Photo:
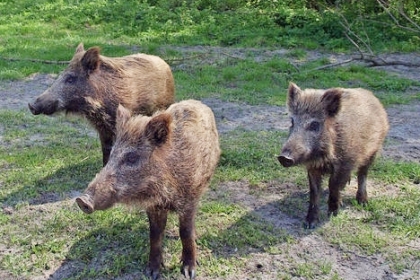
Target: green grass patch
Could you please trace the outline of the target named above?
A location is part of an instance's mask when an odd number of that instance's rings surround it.
[[[297,83],[302,89],[309,88],[316,88],[347,87],[354,88],[361,87],[373,91],[385,106],[393,104],[406,104],[413,100],[418,99],[418,95],[409,95],[404,93],[412,88],[420,86],[419,82],[395,76],[382,71],[359,66],[340,67],[332,69],[314,70],[318,67],[330,63],[322,60],[305,63],[298,68],[282,58],[276,58],[263,62],[257,62],[255,55],[244,59],[222,59],[220,63],[210,65],[194,66],[190,68],[173,71],[177,82],[177,98],[181,100],[189,98],[202,99],[200,98],[216,97],[226,101],[243,102],[250,104],[265,104],[285,106],[287,90],[290,81]]]
[[[400,161],[396,162],[391,160],[378,159],[371,169],[370,174],[372,176],[375,178],[379,178],[383,181],[389,183],[394,183],[392,184],[408,181],[415,184],[420,184],[420,167],[418,163],[412,162]]]
[[[2,135],[3,144],[0,148],[2,155],[1,165],[8,170],[7,176],[0,175],[1,179],[5,184],[15,186],[14,188],[0,188],[0,202],[16,204],[19,200],[25,201],[29,199],[34,199],[42,193],[56,192],[60,193],[83,189],[92,177],[101,167],[97,162],[100,157],[99,140],[92,140],[88,133],[91,129],[86,124],[77,127],[64,117],[52,118],[41,116],[35,117],[26,112],[0,111],[0,122],[5,124]],[[80,153],[74,153],[78,149],[85,151]]]
[[[380,225],[381,229],[388,231],[393,235],[397,235],[401,237],[416,238],[420,235],[420,202],[417,200],[413,200],[413,198],[420,198],[420,190],[417,188],[401,186],[401,190],[402,194],[392,198],[384,197],[377,198],[371,201],[366,209],[370,215],[365,220],[366,223],[375,223]]]
[[[231,181],[244,180],[248,181],[252,184],[258,184],[261,182],[267,182],[273,180],[278,180],[283,181],[287,178],[294,178],[300,182],[306,173],[300,168],[282,168],[276,157],[280,152],[281,148],[281,144],[285,139],[287,135],[285,132],[265,131],[256,132],[250,131],[235,130],[228,133],[221,138],[221,143],[222,153],[219,165],[219,171],[216,175],[216,179],[224,181]]]
[[[287,88],[289,72],[294,71],[292,65],[283,59],[275,58],[270,61],[261,63],[255,61],[255,57],[250,57],[246,59],[222,59],[221,62],[210,65],[199,66],[180,71],[174,71],[175,78],[178,82],[177,87],[177,98],[191,98],[218,97],[224,100],[245,102],[251,104],[284,104],[286,99],[286,94],[284,89]]]
[[[343,210],[337,217],[333,217],[330,222],[318,231],[328,240],[347,250],[354,250],[355,248],[364,254],[371,255],[381,253],[387,258],[391,260],[397,258],[394,251],[397,248],[417,239],[420,234],[420,227],[418,226],[420,221],[420,209],[418,201],[420,197],[419,188],[402,185],[399,189],[398,193],[371,198],[367,206],[363,207],[354,202],[353,206],[356,207],[349,210]],[[418,256],[417,250],[407,250],[395,264],[396,267],[400,266],[403,258],[408,263],[412,263]],[[407,264],[403,269],[409,269]]]

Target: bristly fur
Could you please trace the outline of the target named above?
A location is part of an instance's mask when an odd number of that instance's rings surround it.
[[[381,147],[389,128],[386,112],[377,98],[370,92],[360,88],[356,89],[334,88],[325,90],[313,89],[302,90],[292,82],[289,87],[287,103],[292,120],[292,126],[287,140],[278,159],[283,166],[289,167],[293,165],[302,164],[307,167],[310,191],[310,199],[306,221],[308,227],[313,227],[318,218],[319,193],[321,189],[322,175],[329,174],[329,214],[336,214],[340,204],[340,192],[350,179],[352,170],[357,170],[358,176],[358,189],[356,197],[359,203],[367,203],[366,181],[367,171]]]
[[[117,131],[115,144],[112,150],[110,160],[95,179],[90,183],[84,194],[76,200],[81,209],[87,213],[91,213],[95,210],[104,210],[116,203],[121,203],[138,206],[146,209],[148,215],[150,228],[150,250],[148,267],[154,275],[158,275],[162,260],[162,244],[168,211],[175,211],[179,217],[179,228],[182,245],[182,271],[187,271],[187,275],[195,275],[195,267],[197,263],[195,239],[195,217],[199,201],[203,193],[208,187],[217,165],[220,155],[219,139],[214,116],[210,108],[198,101],[192,100],[187,100],[171,105],[167,110],[158,112],[150,116],[133,116],[129,110],[119,105],[116,115],[116,125]]]

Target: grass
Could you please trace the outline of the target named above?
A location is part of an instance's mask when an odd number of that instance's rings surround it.
[[[308,61],[308,49],[352,52],[350,43],[336,34],[341,34],[333,13],[320,14],[302,7],[295,1],[274,5],[274,1],[256,1],[254,6],[240,6],[241,1],[182,1],[30,1],[0,2],[0,8],[9,12],[0,19],[0,80],[20,79],[35,73],[59,73],[66,65],[31,62],[30,59],[69,61],[79,41],[87,46],[100,45],[105,56],[118,56],[140,51],[159,55],[171,63],[176,81],[178,100],[212,98],[252,105],[285,105],[287,83],[293,81],[303,88],[362,87],[372,89],[385,105],[404,104],[420,99],[419,93],[412,93],[420,86],[418,82],[366,67],[353,65],[315,70],[331,62],[324,59]],[[341,279],[333,262],[316,257],[318,248],[304,247],[303,237],[315,236],[344,256],[368,258],[380,254],[395,274],[411,271],[418,277],[420,206],[420,164],[413,162],[398,162],[382,159],[376,161],[368,178],[376,188],[366,208],[356,204],[354,190],[349,186],[343,196],[345,206],[339,215],[329,220],[326,216],[326,195],[322,197],[321,224],[317,229],[309,231],[295,225],[304,218],[308,200],[306,172],[302,167],[286,169],[280,167],[275,157],[287,135],[286,131],[249,131],[239,129],[221,134],[222,157],[208,194],[203,197],[197,217],[197,230],[200,265],[197,274],[208,279],[242,276],[251,278],[274,277],[285,279]],[[49,271],[68,279],[88,279],[141,278],[148,256],[148,225],[146,215],[137,209],[119,206],[107,211],[84,215],[74,203],[74,197],[82,192],[101,167],[100,142],[85,122],[73,118],[33,116],[27,111],[0,110],[0,239],[0,278],[9,279],[16,277],[31,279]],[[170,214],[164,248],[165,267],[162,274],[166,278],[176,278],[179,273],[179,258],[181,253],[177,217]],[[371,38],[380,37],[373,47],[378,51],[414,51],[417,45],[416,37],[403,32],[377,32],[377,26],[367,26]],[[198,52],[186,55],[181,48],[197,45],[232,47],[216,54]],[[244,199],[224,185],[229,183],[243,189]],[[269,51],[287,48],[285,55],[266,55]],[[276,224],[284,218],[293,221],[281,228]],[[283,213],[284,217],[270,217],[272,213]],[[226,53],[233,48],[241,53]],[[11,62],[6,58],[20,58]]]
[[[285,139],[284,133],[256,132],[247,132],[235,131],[221,138],[223,150],[219,166],[221,167],[221,177],[224,178],[228,177],[231,180],[246,180],[252,183],[257,183],[283,177],[286,169],[279,169],[275,155],[279,153],[279,139]]]
[[[279,105],[283,106],[286,101],[286,90],[290,81],[297,83],[302,88],[358,87],[367,88],[375,92],[385,106],[395,104],[406,104],[420,99],[420,94],[409,95],[404,93],[415,87],[419,87],[420,83],[415,81],[389,74],[383,71],[370,69],[360,66],[353,66],[317,71],[312,69],[330,63],[322,60],[303,63],[298,69],[285,59],[275,57],[266,62],[257,62],[255,55],[246,59],[224,60],[218,64],[195,67],[173,71],[177,82],[177,95],[178,99],[193,98],[200,99],[210,97],[217,97],[223,100],[235,102],[243,102],[254,105],[261,104]]]

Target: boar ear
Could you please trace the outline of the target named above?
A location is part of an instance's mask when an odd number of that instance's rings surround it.
[[[295,84],[291,82],[291,83],[289,84],[287,101],[287,105],[290,109],[295,103],[295,102],[300,94],[302,90]]]
[[[170,131],[170,126],[172,119],[171,115],[170,115],[166,113],[162,113],[152,118],[147,125],[145,131],[147,139],[153,144],[157,146],[160,146],[166,142],[169,137]]]
[[[333,117],[339,112],[341,105],[341,99],[342,93],[343,92],[338,89],[329,89],[324,93],[322,98],[321,101],[324,105],[326,112],[329,117]]]
[[[81,60],[82,65],[84,69],[88,74],[89,75],[95,71],[99,66],[100,62],[100,57],[99,52],[100,54],[100,49],[97,47],[93,47],[88,49],[84,55]]]
[[[75,53],[79,53],[84,51],[84,46],[82,42],[77,46],[76,51]]]
[[[131,117],[131,112],[123,106],[120,103],[117,109],[116,120],[116,126],[117,130],[120,130],[124,125]]]

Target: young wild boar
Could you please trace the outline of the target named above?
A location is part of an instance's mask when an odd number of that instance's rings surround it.
[[[383,142],[389,128],[386,112],[377,98],[370,92],[360,88],[356,89],[334,88],[326,90],[320,90],[310,89],[302,90],[292,82],[289,87],[287,104],[291,118],[291,125],[288,138],[282,149],[281,153],[278,159],[283,166],[288,167],[300,164],[306,165],[309,180],[310,196],[309,206],[305,226],[312,229],[318,220],[319,202],[323,174],[329,174],[329,190],[328,213],[336,215],[340,205],[340,192],[350,180],[352,170],[357,169],[358,189],[356,196],[358,203],[363,204],[367,202],[366,182],[367,172]]]
[[[74,56],[67,67],[50,88],[43,93],[32,103],[28,104],[30,111],[35,115],[41,114],[50,115],[60,111],[68,113],[75,113],[86,117],[99,134],[103,156],[103,165],[107,162],[115,137],[115,113],[119,103],[135,114],[140,114],[150,115],[157,110],[166,108],[174,102],[174,81],[170,67],[160,58],[152,55],[140,54],[111,58],[100,55],[99,47],[93,47],[85,51],[82,42],[77,48]]]
[[[213,113],[210,108],[198,101],[189,100],[173,104],[165,111],[156,113],[152,117],[144,116],[131,117],[131,112],[122,106],[118,106],[116,121],[116,141],[112,149],[108,163],[93,180],[89,185],[84,194],[76,199],[77,204],[84,212],[89,214],[96,210],[105,210],[117,203],[134,204],[146,209],[150,226],[150,249],[148,269],[149,276],[154,279],[158,279],[160,266],[163,262],[162,257],[162,245],[168,210],[175,211],[179,216],[179,231],[183,249],[181,258],[182,264],[181,272],[187,277],[194,278],[196,262],[195,227],[195,216],[200,197],[207,187],[218,163],[220,152],[218,134]]]

